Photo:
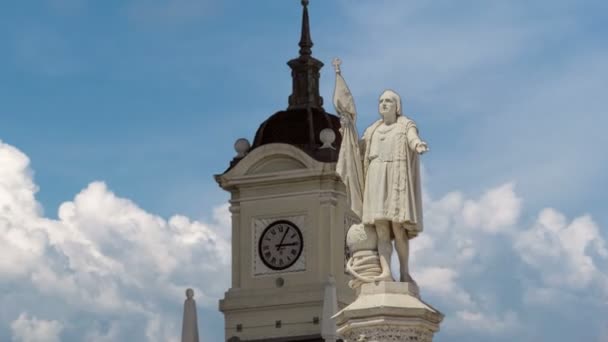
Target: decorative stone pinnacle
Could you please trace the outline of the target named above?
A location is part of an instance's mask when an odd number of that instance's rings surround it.
[[[332,64],[336,73],[339,74],[341,73],[340,66],[342,63],[341,59],[337,57],[333,59]]]

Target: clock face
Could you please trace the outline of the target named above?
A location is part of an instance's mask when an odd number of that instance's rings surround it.
[[[264,229],[259,240],[258,249],[260,257],[264,264],[271,269],[276,270],[283,270],[288,268],[294,264],[300,256],[303,250],[303,238],[300,229],[292,222],[285,220],[280,220],[272,223]]]

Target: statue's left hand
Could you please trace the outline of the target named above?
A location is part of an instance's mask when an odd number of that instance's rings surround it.
[[[421,142],[417,144],[416,148],[416,152],[420,154],[422,154],[429,151],[429,148],[426,142]]]

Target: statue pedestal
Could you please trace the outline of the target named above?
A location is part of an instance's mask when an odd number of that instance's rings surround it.
[[[404,341],[431,342],[435,332],[439,331],[439,325],[444,315],[434,308],[420,300],[417,285],[413,283],[383,282],[377,283],[366,283],[361,286],[357,299],[351,304],[336,314],[338,332],[348,342],[373,342]]]

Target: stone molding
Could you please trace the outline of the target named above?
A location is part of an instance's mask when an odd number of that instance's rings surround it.
[[[387,326],[369,326],[351,330],[343,336],[347,342],[411,342],[432,342],[433,334],[431,330],[421,327],[391,326],[385,325]]]
[[[435,332],[439,331],[439,325],[443,318],[443,314],[420,299],[418,287],[413,283],[387,282],[379,282],[377,283],[366,283],[361,286],[357,299],[351,304],[336,314],[338,326],[338,333],[349,342],[383,342],[404,341],[431,342]]]

